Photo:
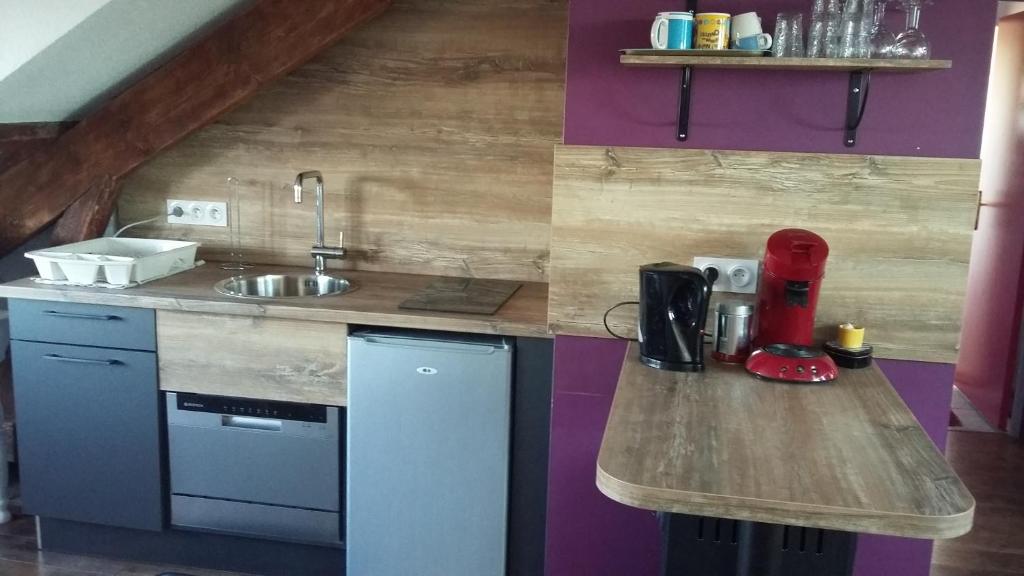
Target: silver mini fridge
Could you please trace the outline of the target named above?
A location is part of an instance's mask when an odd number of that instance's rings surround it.
[[[442,333],[380,330],[354,333],[349,339],[346,491],[347,495],[346,539],[348,576],[502,576],[505,572],[513,358],[514,340],[498,337]]]

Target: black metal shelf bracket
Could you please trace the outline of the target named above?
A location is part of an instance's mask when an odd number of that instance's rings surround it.
[[[683,68],[682,73],[677,124],[677,139],[683,143],[688,139],[689,131],[689,117],[692,75],[692,67],[688,66]]]
[[[677,121],[677,140],[681,142],[687,141],[689,134],[689,123],[690,101],[692,82],[692,67],[686,66],[682,71],[680,92]],[[698,0],[687,0],[687,10],[696,15],[698,8]],[[696,22],[693,22],[694,27],[693,36],[696,37]]]
[[[847,148],[856,146],[857,131],[863,119],[867,104],[870,88],[871,70],[859,70],[851,72],[849,82],[845,124],[844,144]]]
[[[855,147],[857,138],[857,132],[865,113],[870,90],[871,70],[858,70],[850,73],[847,100],[846,116],[844,129],[844,146],[849,147]],[[693,67],[685,66],[682,70],[678,108],[677,127],[677,140],[681,142],[687,141],[689,136],[689,121],[693,74]]]

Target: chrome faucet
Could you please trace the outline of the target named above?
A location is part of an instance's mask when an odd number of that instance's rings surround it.
[[[311,255],[314,259],[314,267],[316,275],[323,275],[326,269],[326,259],[345,259],[347,252],[343,245],[343,234],[339,234],[339,246],[326,246],[324,242],[324,183],[322,175],[319,171],[306,171],[298,174],[295,179],[293,186],[295,203],[302,203],[303,189],[303,181],[309,178],[316,178],[316,242],[312,248]]]

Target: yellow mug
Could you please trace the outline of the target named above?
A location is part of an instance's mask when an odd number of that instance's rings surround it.
[[[727,49],[729,44],[731,15],[726,13],[700,13],[695,16],[696,24],[696,30],[695,49]]]

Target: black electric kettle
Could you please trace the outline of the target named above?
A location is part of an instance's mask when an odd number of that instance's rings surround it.
[[[639,325],[640,361],[655,368],[674,371],[695,372],[703,371],[705,366],[703,350],[705,327],[713,283],[698,268],[666,262],[642,266],[640,270]]]

